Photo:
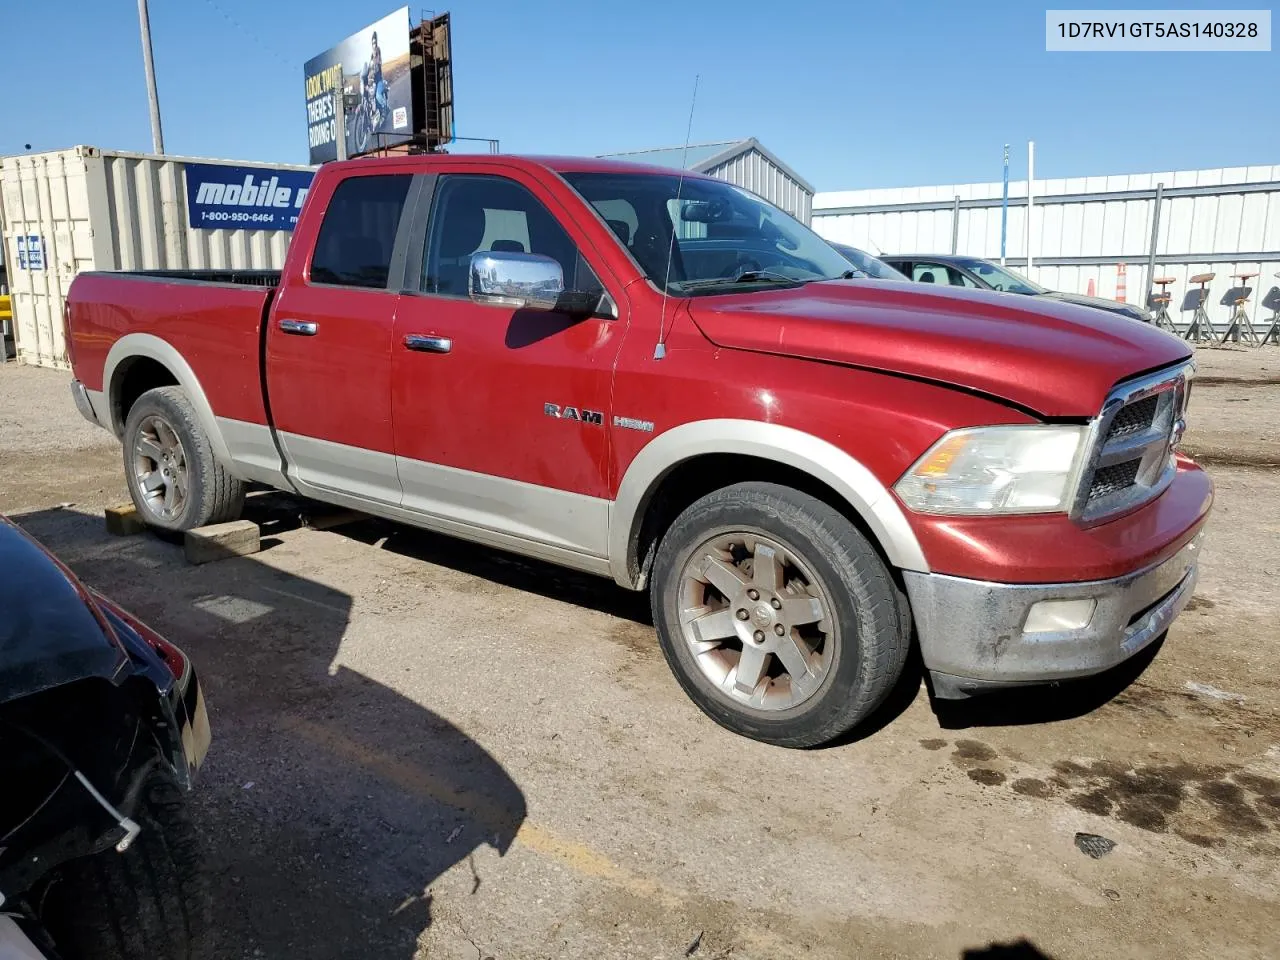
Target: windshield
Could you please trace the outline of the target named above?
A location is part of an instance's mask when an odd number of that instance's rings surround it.
[[[849,263],[822,239],[786,213],[746,191],[725,182],[663,174],[566,173],[563,178],[599,213],[651,282],[660,289],[676,296],[734,292],[756,285],[793,286],[817,280],[854,276]]]
[[[956,261],[958,265],[972,272],[993,289],[1002,291],[1028,295],[1045,294],[1046,289],[1019,275],[990,261],[975,259],[961,259]]]
[[[902,273],[883,261],[857,248],[838,243],[830,243],[833,248],[853,264],[860,273],[875,279],[902,281],[908,281],[907,277]]]

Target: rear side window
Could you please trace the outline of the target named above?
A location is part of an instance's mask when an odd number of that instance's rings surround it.
[[[950,283],[946,267],[939,264],[926,262],[918,262],[913,265],[911,276],[914,281],[938,284],[946,284]]]
[[[328,205],[320,229],[310,271],[310,282],[357,287],[382,289],[387,287],[389,270],[397,231],[411,181],[409,173],[350,177],[339,184]]]

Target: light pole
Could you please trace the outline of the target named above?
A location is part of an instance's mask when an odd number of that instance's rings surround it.
[[[1008,211],[1009,165],[1009,145],[1005,144],[1003,158],[1003,181],[1001,227],[1000,258],[1000,264],[1004,267],[1006,260],[1006,250]]]
[[[145,73],[148,90],[151,128],[154,153],[164,154],[164,149],[159,106],[152,51],[147,0],[138,0],[138,9]]]
[[[1027,275],[1030,279],[1033,263],[1032,240],[1033,242],[1032,219],[1034,204],[1034,141],[1028,141],[1028,169],[1027,192],[1027,210],[1025,226],[1026,262]]]

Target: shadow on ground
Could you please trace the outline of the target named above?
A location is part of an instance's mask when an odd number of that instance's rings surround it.
[[[333,663],[349,621],[352,598],[325,585],[288,574],[249,556],[194,568],[184,563],[180,546],[147,535],[115,540],[104,533],[101,517],[54,508],[12,518],[61,557],[90,585],[102,590],[188,650],[207,690],[214,742],[193,798],[205,833],[219,939],[213,954],[218,957],[411,958],[433,918],[431,885],[441,874],[468,859],[476,890],[484,880],[473,854],[487,845],[505,854],[527,815],[524,795],[495,759],[448,721],[384,685]]]
[[[625,590],[607,579],[415,529],[371,519],[341,527],[341,534],[371,545],[381,541],[381,548],[409,557],[462,572],[516,589],[604,613],[654,629],[648,591]],[[917,652],[913,650],[900,680],[877,710],[854,730],[823,747],[834,747],[856,742],[879,732],[907,709],[919,693],[923,671]],[[653,635],[654,656],[659,656],[657,635]]]
[[[966,949],[961,955],[961,960],[1054,960],[1048,955],[1043,953],[1029,941],[1023,939],[1018,941],[1003,944],[994,943],[982,948]]]
[[[371,545],[380,541],[382,549],[468,574],[509,587],[604,613],[651,627],[652,621],[647,592],[627,591],[608,579],[414,528],[374,519],[366,519],[341,527],[341,534]]]

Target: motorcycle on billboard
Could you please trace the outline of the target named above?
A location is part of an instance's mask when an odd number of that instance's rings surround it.
[[[340,90],[346,139],[346,156],[354,156],[412,139],[413,97],[410,69],[410,30],[409,7],[403,7],[307,61],[304,66],[310,164],[318,164],[339,158],[335,91]]]

